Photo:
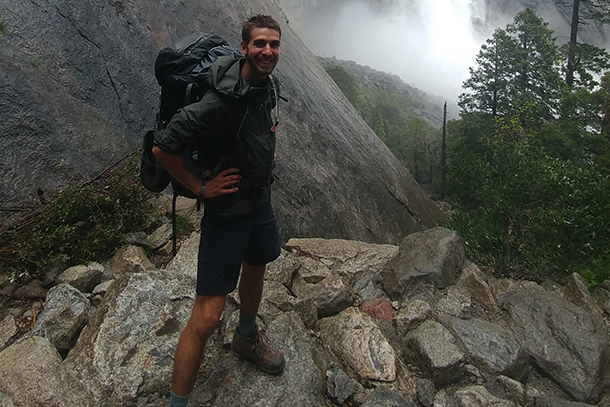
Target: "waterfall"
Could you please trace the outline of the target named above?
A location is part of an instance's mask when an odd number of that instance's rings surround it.
[[[353,60],[357,63],[400,76],[403,81],[424,91],[445,97],[455,101],[461,90],[461,84],[468,76],[468,68],[474,64],[476,55],[484,39],[477,38],[472,21],[484,21],[486,13],[485,0],[380,0],[374,1],[346,0],[329,5],[313,7],[307,11],[301,2],[298,19],[293,27],[312,51],[320,56],[335,56],[340,59]],[[282,5],[290,16],[291,4],[298,0],[282,0]]]

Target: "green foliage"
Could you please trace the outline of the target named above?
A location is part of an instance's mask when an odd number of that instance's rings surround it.
[[[441,174],[440,161],[440,132],[435,127],[409,112],[418,108],[409,97],[390,93],[375,86],[362,87],[353,75],[341,66],[328,66],[326,70],[359,113],[378,136],[390,149],[398,159],[402,161],[409,169],[419,184],[436,191],[440,189],[440,178]]]
[[[186,217],[176,214],[176,232],[178,236],[194,231],[193,227]]]
[[[4,34],[2,35],[7,35],[6,26],[6,24],[4,20],[0,20],[0,33]]]
[[[575,49],[574,80],[571,87],[564,86],[561,79],[566,67],[560,63],[562,56],[546,23],[531,10],[524,10],[503,30],[497,30],[482,48],[470,77],[463,86],[471,91],[460,96],[460,104],[464,110],[460,120],[449,122],[450,146],[449,180],[451,184],[451,197],[456,203],[455,212],[448,226],[457,229],[468,243],[469,256],[477,262],[494,267],[497,273],[514,272],[533,274],[556,273],[561,276],[580,271],[591,288],[609,277],[608,264],[610,256],[610,74],[605,75],[599,84],[594,78],[608,68],[609,55],[605,51],[582,43]],[[567,48],[563,47],[563,58],[567,58]]]
[[[327,72],[336,83],[353,106],[357,109],[361,107],[363,99],[362,92],[356,78],[343,67],[341,66],[330,66],[326,68]]]
[[[26,273],[33,274],[50,267],[67,267],[89,261],[101,259],[111,254],[120,243],[126,233],[143,230],[152,211],[147,199],[151,195],[141,185],[138,176],[138,161],[136,155],[124,167],[114,170],[109,177],[100,182],[89,184],[83,187],[73,185],[58,193],[29,224],[11,228],[0,236],[0,268],[7,270],[14,276]]]
[[[529,273],[550,272],[568,273],[580,271],[584,267],[593,267],[594,260],[610,249],[610,231],[607,226],[610,222],[610,175],[596,167],[554,157],[550,154],[536,134],[528,131],[518,117],[497,118],[493,131],[487,139],[488,150],[481,152],[472,151],[464,141],[453,148],[451,154],[453,161],[449,169],[449,179],[452,184],[457,207],[449,226],[459,231],[467,242],[470,256],[477,261],[493,267],[500,273],[510,270]]]
[[[601,256],[593,258],[590,264],[586,267],[580,270],[580,274],[590,290],[592,290],[600,285],[605,281],[610,279],[610,252],[606,252]]]
[[[531,104],[535,110],[534,115],[540,122],[550,121],[557,113],[559,101],[564,91],[562,79],[559,70],[561,55],[553,37],[553,31],[548,28],[548,23],[544,22],[532,9],[526,9],[517,14],[512,24],[507,25],[506,29],[497,29],[491,38],[481,48],[476,60],[476,66],[470,69],[471,76],[464,82],[464,88],[470,91],[461,95],[459,105],[467,112],[480,111],[495,115],[513,114],[525,104]]]
[[[32,57],[29,62],[32,67],[37,68],[40,66],[40,62],[38,58],[34,57]]]

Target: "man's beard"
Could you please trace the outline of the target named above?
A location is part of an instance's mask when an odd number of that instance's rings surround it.
[[[275,67],[277,60],[275,60],[273,64],[268,67],[270,68],[264,68],[259,65],[254,56],[253,57],[250,53],[246,53],[246,58],[247,62],[254,71],[258,74],[262,76],[266,76],[270,74],[273,70]]]

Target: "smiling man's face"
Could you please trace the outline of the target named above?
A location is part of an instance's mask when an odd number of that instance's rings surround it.
[[[250,33],[250,41],[247,43],[241,41],[241,48],[246,57],[246,62],[242,71],[242,77],[250,83],[255,85],[263,82],[266,78],[274,69],[279,59],[280,45],[280,35],[278,31],[270,28],[253,28]]]

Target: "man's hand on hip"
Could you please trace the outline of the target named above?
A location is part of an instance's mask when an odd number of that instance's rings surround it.
[[[223,195],[235,193],[239,188],[239,183],[241,179],[238,168],[230,168],[222,171],[212,178],[206,180],[205,189],[203,197],[206,198],[214,198]]]

